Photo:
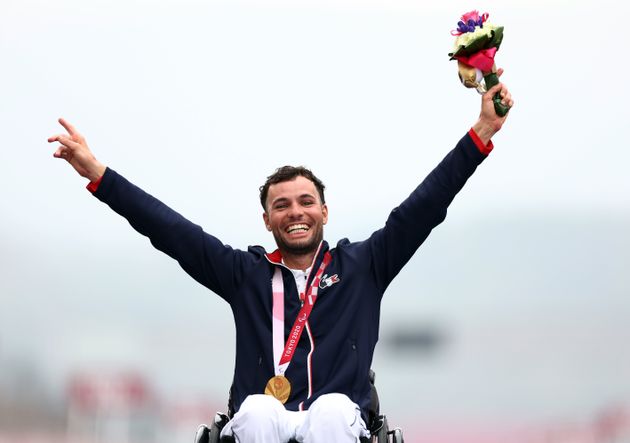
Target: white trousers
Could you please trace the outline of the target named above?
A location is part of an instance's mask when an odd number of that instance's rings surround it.
[[[307,411],[289,411],[275,398],[269,395],[257,394],[248,396],[242,404],[239,410],[223,429],[220,436],[233,436],[238,443],[285,443],[294,438],[299,442],[312,443],[359,443],[359,437],[369,437],[369,433],[362,418],[359,406],[343,394],[334,393],[321,396],[314,402]]]

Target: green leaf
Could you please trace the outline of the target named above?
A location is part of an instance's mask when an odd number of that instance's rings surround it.
[[[487,47],[488,48],[496,47],[498,51],[503,39],[503,33],[504,27],[500,26],[495,29],[492,34],[492,37]]]
[[[498,49],[502,43],[503,37],[503,32],[504,28],[501,26],[491,31],[490,34],[484,34],[469,42],[467,46],[461,45],[452,53],[448,54],[451,61],[457,57],[462,56],[468,57],[475,53],[485,49],[496,47]]]

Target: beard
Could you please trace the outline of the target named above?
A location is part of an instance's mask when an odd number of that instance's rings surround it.
[[[295,255],[293,256],[307,255],[316,252],[323,239],[323,228],[321,225],[317,232],[310,240],[298,241],[291,243],[286,242],[281,235],[275,232],[273,234],[274,238],[279,249],[283,255]]]

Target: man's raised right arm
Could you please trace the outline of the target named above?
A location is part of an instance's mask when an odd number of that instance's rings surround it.
[[[82,176],[90,180],[88,188],[95,196],[128,221],[136,231],[149,238],[153,246],[178,261],[182,268],[197,281],[220,295],[229,302],[235,283],[243,273],[243,267],[248,260],[245,253],[225,245],[216,238],[204,232],[201,227],[191,222],[157,199],[131,183],[111,169],[99,162],[90,150],[84,137],[67,121],[60,118],[59,122],[69,133],[51,136],[47,141],[60,143],[55,152],[53,157],[64,159]]]
[[[95,183],[102,177],[106,169],[104,165],[98,161],[90,150],[84,137],[68,122],[61,117],[58,121],[66,130],[68,134],[58,134],[48,138],[48,143],[59,142],[60,144],[54,154],[54,157],[64,159],[82,176],[90,180],[90,182]]]

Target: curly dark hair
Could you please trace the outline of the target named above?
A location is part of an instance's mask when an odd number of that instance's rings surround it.
[[[292,180],[299,176],[304,177],[313,182],[319,194],[322,204],[325,203],[324,192],[325,186],[322,181],[315,176],[310,170],[302,166],[295,167],[286,165],[278,168],[272,175],[268,176],[266,182],[259,188],[260,194],[260,201],[263,208],[266,212],[266,204],[269,188],[271,185]]]

